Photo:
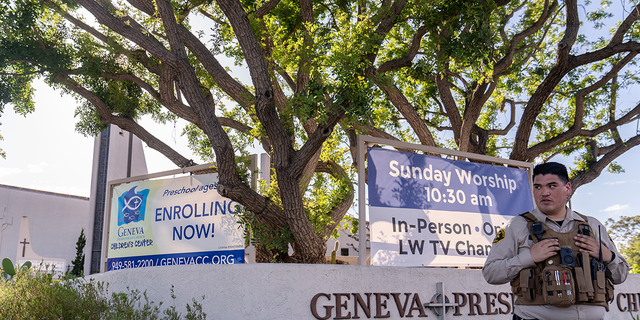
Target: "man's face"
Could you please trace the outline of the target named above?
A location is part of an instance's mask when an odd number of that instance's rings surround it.
[[[546,174],[544,175],[537,175],[534,177],[533,188],[534,188],[533,192],[537,207],[542,212],[549,216],[559,215],[563,213],[568,198],[571,194],[571,184],[568,182],[564,185],[556,174]]]

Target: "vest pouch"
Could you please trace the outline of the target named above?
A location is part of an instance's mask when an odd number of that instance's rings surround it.
[[[542,283],[543,290],[542,294],[545,304],[547,304],[558,307],[568,307],[576,303],[576,296],[575,287],[573,274],[570,268],[559,264],[546,266],[542,272]]]
[[[535,300],[536,296],[535,279],[535,273],[532,268],[526,268],[521,270],[519,274],[511,283],[512,291],[514,295],[526,301],[531,301]]]
[[[594,296],[593,302],[605,302],[606,288],[606,282],[605,275],[604,271],[600,270],[596,272],[596,279],[593,280]]]
[[[592,277],[591,263],[590,256],[587,254],[578,253],[579,258],[579,262],[581,262],[584,274],[583,282],[585,283],[585,287],[579,286],[582,284],[578,282],[578,286],[577,290],[581,292],[586,292],[588,300],[593,300],[594,296],[594,290],[593,286]]]
[[[606,280],[605,287],[605,296],[607,304],[607,310],[608,308],[608,303],[611,303],[614,299],[614,294],[615,296],[614,290],[614,286],[612,281],[609,277],[605,277],[605,282]]]
[[[587,290],[587,284],[591,285],[591,281],[589,279],[588,283],[585,279],[584,273],[584,269],[581,267],[575,267],[574,269],[576,282],[575,283],[575,288],[578,301],[579,302],[586,302],[590,299],[588,299]]]
[[[521,297],[521,292],[522,290],[520,286],[520,275],[518,275],[510,282],[512,293],[516,296]],[[523,271],[519,272],[522,273],[522,272]]]

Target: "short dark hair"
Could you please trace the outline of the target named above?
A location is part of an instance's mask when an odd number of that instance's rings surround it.
[[[538,175],[542,175],[551,174],[558,176],[558,177],[563,184],[566,184],[569,180],[567,169],[563,164],[555,162],[546,162],[548,163],[543,163],[535,166],[533,172],[533,178]]]

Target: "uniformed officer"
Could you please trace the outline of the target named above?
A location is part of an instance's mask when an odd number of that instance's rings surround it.
[[[536,208],[531,212],[537,221],[544,223],[545,227],[555,232],[565,234],[573,230],[576,223],[585,224],[584,218],[595,234],[595,238],[579,234],[574,237],[575,245],[583,253],[599,260],[602,250],[602,261],[610,273],[610,279],[615,285],[625,281],[629,270],[629,265],[619,253],[609,237],[604,227],[596,218],[588,216],[581,216],[566,206],[572,191],[566,167],[559,163],[551,162],[535,166],[533,176],[533,191]],[[520,271],[526,268],[531,268],[544,264],[546,260],[558,255],[561,245],[557,239],[545,239],[534,242],[528,227],[531,223],[522,216],[516,216],[507,222],[495,238],[482,272],[487,282],[491,284],[503,284],[511,281],[520,275]],[[605,307],[588,303],[578,304],[563,308],[547,305],[532,305],[518,299],[514,308],[514,319],[604,319]],[[602,239],[601,247],[597,239]]]

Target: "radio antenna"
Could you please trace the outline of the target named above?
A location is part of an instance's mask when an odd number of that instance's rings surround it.
[[[598,228],[599,242],[600,247],[599,248],[599,260],[602,266],[604,267],[603,259],[602,254],[602,246],[601,231],[601,227],[599,224]]]

